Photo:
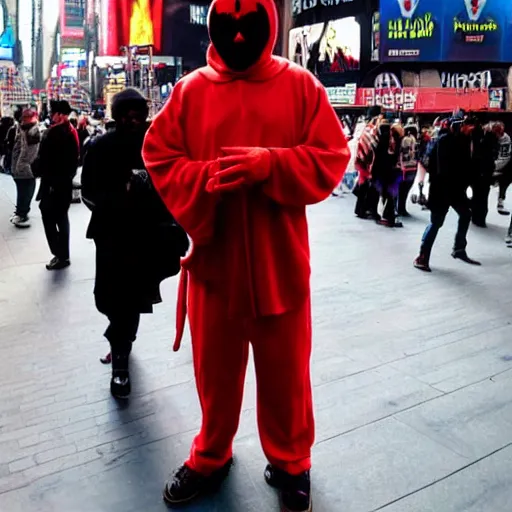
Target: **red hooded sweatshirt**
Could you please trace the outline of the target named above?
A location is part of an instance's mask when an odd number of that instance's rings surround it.
[[[168,208],[193,241],[193,252],[181,263],[196,282],[201,281],[214,293],[224,295],[230,317],[249,318],[281,314],[299,307],[309,295],[310,265],[306,206],[324,200],[341,180],[351,155],[339,120],[329,102],[324,88],[308,71],[272,54],[277,35],[277,13],[273,0],[241,0],[243,13],[256,8],[257,2],[266,9],[270,20],[271,36],[261,58],[245,72],[235,72],[228,68],[211,44],[207,56],[208,65],[177,82],[169,101],[155,118],[146,137],[143,154],[146,165],[156,187]],[[263,182],[230,192],[211,193],[206,190],[208,182],[219,169],[218,158],[225,156],[222,147],[268,148],[270,173]],[[215,0],[211,6],[224,13],[234,9],[235,0]]]

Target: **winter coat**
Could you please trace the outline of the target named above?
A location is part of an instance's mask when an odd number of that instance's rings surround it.
[[[379,137],[378,129],[374,123],[368,123],[360,137],[358,143],[355,161],[355,167],[358,172],[358,184],[361,185],[372,177],[372,168],[375,156],[375,150],[378,145]]]
[[[14,119],[10,117],[2,117],[0,120],[0,155],[5,155],[7,151],[7,135],[10,129],[15,123]]]
[[[498,140],[495,134],[491,131],[484,131],[478,127],[473,133],[472,170],[472,179],[478,181],[482,181],[490,183],[492,180],[492,176],[495,170],[495,165],[499,150]]]
[[[18,129],[18,123],[14,122],[14,124],[8,129],[7,134],[4,141],[4,146],[5,154],[4,167],[7,169],[12,169],[12,159],[16,136]]]
[[[154,304],[161,302],[159,288],[161,281],[178,273],[180,269],[180,257],[184,256],[188,248],[188,237],[176,224],[152,186],[141,157],[143,134],[133,138],[115,130],[93,140],[86,151],[82,173],[82,196],[85,203],[92,211],[91,219],[87,232],[87,237],[94,240],[96,245],[96,274],[94,291],[97,309],[104,314],[130,311],[142,313],[151,313]]]
[[[461,134],[456,134],[450,131],[442,130],[432,146],[428,158],[428,168],[430,185],[429,194],[429,201],[430,205],[443,204],[459,194],[466,194],[466,190],[470,184],[472,176],[471,171],[472,164],[471,143],[471,138]]]
[[[42,210],[47,207],[58,208],[69,208],[72,197],[72,180],[76,174],[79,157],[79,144],[76,130],[68,121],[49,128],[44,134],[39,149],[39,154],[32,167],[36,177],[41,177],[41,182],[37,198],[41,203]]]
[[[384,187],[395,181],[395,171],[399,165],[400,149],[400,140],[398,140],[390,133],[384,133],[379,136],[377,147],[375,149],[375,156],[372,171],[372,176],[377,183],[380,183],[380,187]]]
[[[502,137],[498,141],[498,147],[499,145],[498,154],[495,164],[495,173],[502,173],[507,170],[511,160],[512,152],[512,144],[511,137],[505,132]]]
[[[38,154],[39,146],[41,139],[41,134],[37,123],[25,127],[21,126],[18,130],[16,137],[12,158],[12,174],[14,179],[33,179],[34,177],[32,169],[32,165],[36,159]]]
[[[83,161],[85,156],[85,143],[86,141],[91,135],[87,127],[80,127],[82,128],[78,128],[77,132],[79,140],[80,157],[79,158],[79,165],[83,165]]]
[[[400,166],[405,178],[406,174],[411,173],[416,173],[418,166],[418,144],[416,138],[412,135],[408,135],[403,138],[401,142],[400,153]]]

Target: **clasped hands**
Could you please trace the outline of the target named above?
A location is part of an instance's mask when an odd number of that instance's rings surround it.
[[[206,186],[206,191],[210,193],[233,191],[242,187],[265,181],[270,176],[271,158],[270,152],[268,149],[256,147],[225,147],[220,149],[224,156],[217,159],[212,169],[211,174]]]

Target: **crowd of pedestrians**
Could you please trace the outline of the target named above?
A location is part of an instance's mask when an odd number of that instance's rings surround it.
[[[452,257],[474,265],[481,264],[469,257],[466,251],[468,230],[471,223],[480,228],[487,228],[490,192],[493,185],[499,188],[497,210],[500,215],[510,215],[504,204],[507,190],[512,180],[512,144],[503,122],[495,121],[484,124],[477,117],[460,111],[447,118],[439,118],[430,126],[420,126],[411,117],[405,125],[391,113],[375,113],[367,123],[358,141],[355,165],[358,175],[358,183],[354,191],[357,197],[355,215],[362,219],[371,219],[384,226],[395,228],[403,227],[402,220],[410,215],[406,207],[409,196],[431,212],[431,218],[422,238],[420,253],[414,262],[416,268],[430,272],[430,257],[437,234],[443,225],[449,209],[453,208],[459,216],[459,220],[452,253]],[[512,221],[506,239],[507,244],[512,245]],[[419,192],[409,194],[415,183]],[[428,181],[428,198],[426,193]]]
[[[68,211],[74,196],[73,191],[76,187],[73,182],[83,158],[87,144],[97,135],[101,135],[104,131],[98,123],[91,122],[88,116],[78,116],[71,108],[68,101],[50,101],[49,117],[43,118],[32,108],[16,109],[12,117],[3,117],[0,121],[0,154],[2,161],[0,169],[3,173],[12,175],[16,188],[16,198],[15,209],[9,220],[17,228],[21,229],[31,227],[30,212],[34,195],[39,203],[43,224],[49,247],[53,257],[47,266],[47,270],[60,270],[70,265],[69,239],[70,233]],[[36,179],[40,179],[40,185],[36,195]]]

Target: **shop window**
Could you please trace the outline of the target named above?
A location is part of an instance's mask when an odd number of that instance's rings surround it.
[[[191,24],[202,25],[207,25],[208,5],[190,5],[190,20]]]

